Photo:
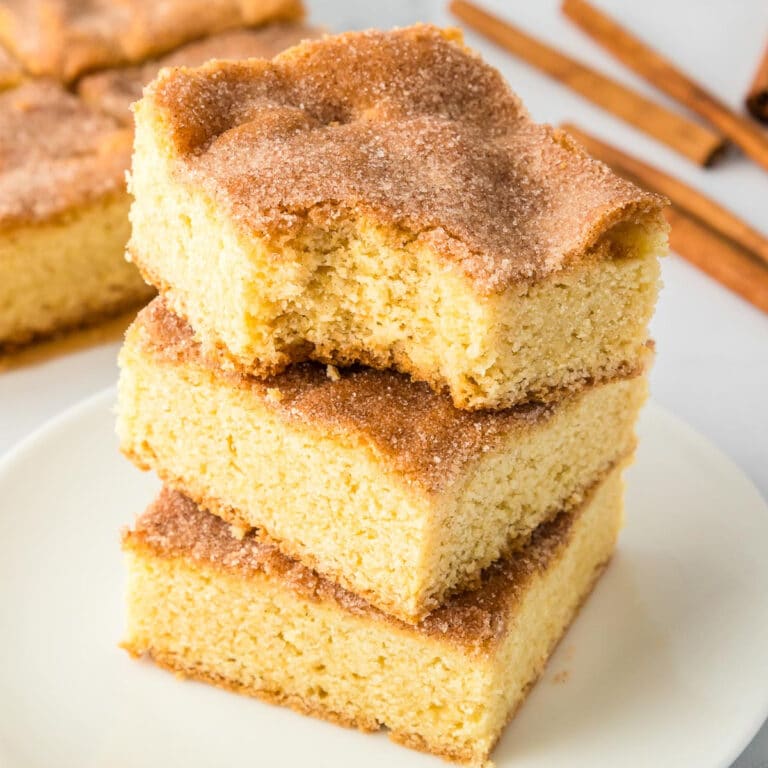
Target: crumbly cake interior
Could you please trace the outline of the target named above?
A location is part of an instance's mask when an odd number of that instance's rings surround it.
[[[0,347],[16,346],[52,333],[93,322],[144,302],[153,294],[136,269],[123,258],[130,231],[128,219],[129,199],[123,178],[130,161],[130,132],[121,128],[114,120],[87,107],[76,97],[50,81],[30,81],[0,94]]]
[[[5,0],[0,5],[0,40],[25,66],[30,73],[69,81],[90,70],[140,61],[159,54],[199,37],[232,28],[262,24],[271,20],[293,21],[302,17],[303,9],[300,0],[128,0],[94,0]]]
[[[156,300],[142,313],[127,334],[121,357],[118,428],[123,451],[142,467],[155,469],[163,479],[240,527],[258,527],[287,552],[410,622],[437,606],[446,594],[471,582],[481,570],[507,550],[524,542],[537,525],[565,506],[577,504],[587,488],[633,450],[633,424],[647,391],[644,376],[597,386],[552,406],[524,406],[510,411],[476,412],[455,410],[449,398],[392,371],[358,370],[327,371],[317,364],[300,364],[265,382],[220,369],[193,339],[191,329]]]
[[[141,98],[144,85],[150,82],[163,67],[178,66],[197,66],[211,59],[223,59],[234,60],[250,58],[270,58],[288,47],[306,39],[317,37],[321,33],[318,28],[299,23],[274,23],[259,28],[230,30],[188,43],[158,59],[139,65],[106,70],[87,75],[77,82],[77,94],[89,104],[111,115],[122,123],[133,125],[133,116],[130,110],[131,103]],[[0,73],[2,68],[0,51]]]
[[[477,591],[457,596],[415,628],[379,612],[250,537],[234,540],[223,522],[179,496],[166,492],[124,538],[128,569],[128,627],[124,646],[134,655],[146,654],[172,671],[366,730],[387,727],[393,740],[464,763],[480,764],[487,758],[506,722],[514,713],[611,554],[621,520],[621,479],[616,470],[595,490],[575,514],[563,514],[540,530],[522,555],[490,569]]]
[[[155,291],[142,280],[136,268],[125,260],[123,251],[131,230],[127,216],[129,201],[127,193],[122,191],[56,216],[46,223],[24,224],[0,233],[0,349],[18,346],[54,333],[96,322],[147,301]]]
[[[658,255],[667,238],[658,199],[621,180],[562,135],[532,122],[499,74],[446,33],[424,26],[388,32],[352,33],[296,46],[270,62],[212,63],[195,70],[179,69],[163,73],[136,108],[131,255],[146,277],[161,289],[174,311],[189,319],[202,339],[228,352],[234,363],[260,376],[304,358],[398,368],[438,388],[448,387],[459,408],[502,407],[615,376],[637,366],[658,289]]]

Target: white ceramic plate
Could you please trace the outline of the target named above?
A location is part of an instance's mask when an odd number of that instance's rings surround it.
[[[4,768],[77,768],[287,766],[439,766],[445,763],[392,745],[383,735],[366,736],[196,683],[180,681],[146,663],[132,661],[117,647],[122,627],[122,565],[117,531],[150,501],[158,481],[133,469],[117,452],[110,390],[65,413],[20,445],[0,466],[0,764]],[[643,413],[638,461],[629,473],[627,519],[617,555],[493,756],[499,766],[605,768],[725,768],[736,758],[768,713],[768,507],[739,470],[679,420],[652,404]]]

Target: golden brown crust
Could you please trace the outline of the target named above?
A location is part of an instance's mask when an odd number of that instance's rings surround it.
[[[26,82],[18,87],[0,93],[0,228],[47,220],[90,202],[118,193],[125,193],[125,172],[130,164],[131,132],[121,127],[111,118],[87,107],[82,101],[53,82],[39,80]]]
[[[43,331],[33,331],[25,330],[14,336],[0,340],[0,371],[7,370],[15,366],[13,359],[5,359],[6,355],[15,355],[34,343],[47,340],[57,340],[75,331],[85,331],[143,305],[153,290],[148,286],[146,291],[118,299],[95,311],[84,313],[75,321],[64,324],[60,324]],[[88,346],[103,340],[103,334],[95,333],[81,338],[80,346]],[[49,347],[47,351],[48,356],[55,356],[56,351]],[[64,349],[70,352],[74,346],[68,345]],[[123,328],[129,323],[127,319]],[[30,356],[30,362],[34,359]]]
[[[89,70],[139,61],[171,49],[187,41],[227,29],[264,23],[271,20],[293,21],[304,16],[300,0],[149,0],[5,0],[0,7],[0,39],[24,64],[31,73],[69,81]]]
[[[368,442],[377,454],[386,456],[396,471],[422,485],[427,491],[438,492],[452,482],[471,462],[494,448],[514,430],[524,430],[550,417],[555,405],[529,404],[498,411],[471,411],[456,409],[447,394],[436,394],[426,385],[394,371],[353,368],[339,370],[338,377],[329,378],[325,366],[315,363],[298,364],[273,377],[263,380],[220,367],[220,361],[208,355],[194,338],[191,327],[167,309],[163,299],[159,297],[139,313],[130,331],[144,350],[160,363],[195,366],[207,369],[231,385],[246,388],[279,417],[296,425],[337,434],[352,434]]]
[[[260,572],[274,578],[306,599],[319,602],[331,601],[348,612],[374,617],[408,630],[466,647],[470,652],[487,653],[504,635],[511,606],[523,592],[530,579],[537,573],[542,572],[563,552],[571,536],[572,524],[591,499],[592,491],[575,511],[563,513],[536,529],[527,547],[512,558],[499,561],[484,571],[479,587],[449,597],[444,604],[413,626],[382,612],[359,597],[281,553],[275,545],[262,541],[257,534],[249,533],[241,538],[234,537],[226,521],[200,508],[188,497],[165,487],[152,505],[137,519],[133,530],[124,532],[122,545],[129,550],[146,551],[157,557],[183,557],[191,562],[248,576]]]
[[[126,310],[121,310],[116,305],[107,313],[91,315],[82,319],[82,324],[64,329],[58,328],[47,333],[41,333],[31,338],[26,334],[22,343],[20,335],[12,342],[4,342],[0,344],[0,373],[33,365],[38,365],[46,361],[91,347],[120,341],[123,337],[126,329],[135,318],[137,307],[145,302],[146,298],[138,299],[133,301],[126,300]]]
[[[499,73],[462,45],[458,33],[423,25],[387,32],[350,33],[298,45],[270,61],[212,62],[198,69],[165,70],[147,90],[141,119],[153,119],[171,148],[173,168],[186,183],[200,187],[248,233],[281,241],[301,231],[330,229],[337,216],[361,216],[403,231],[458,267],[483,293],[500,292],[516,281],[540,279],[579,259],[610,227],[629,218],[660,222],[662,200],[619,178],[562,134],[533,122]]]
[[[318,37],[320,29],[297,23],[278,23],[255,29],[238,29],[219,33],[198,41],[191,42],[160,58],[140,65],[102,71],[84,77],[77,83],[77,93],[89,104],[100,109],[125,124],[132,124],[133,118],[130,108],[131,103],[141,98],[144,85],[150,82],[163,67],[178,66],[198,66],[211,59],[224,59],[271,58],[286,48],[303,40]]]

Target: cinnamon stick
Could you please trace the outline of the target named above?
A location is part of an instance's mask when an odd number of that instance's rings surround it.
[[[654,167],[618,149],[591,136],[572,124],[565,123],[562,127],[586,148],[589,153],[613,168],[626,172],[643,187],[668,197],[675,206],[696,218],[742,248],[752,253],[768,266],[768,237],[757,231],[733,213],[692,187]]]
[[[671,226],[670,243],[672,250],[764,312],[768,313],[768,270],[752,259],[741,249],[695,219],[686,215],[675,208],[667,208],[666,215]]]
[[[530,36],[508,23],[464,0],[452,0],[449,6],[451,12],[475,30],[604,109],[619,117],[684,155],[697,164],[705,166],[711,164],[724,148],[725,140],[721,135],[662,106]]]
[[[745,117],[736,113],[701,86],[679,70],[673,63],[652,49],[607,15],[584,0],[563,0],[562,11],[599,44],[635,72],[659,89],[700,115],[737,145],[756,162],[768,170],[768,136]]]
[[[746,97],[745,102],[747,109],[754,118],[764,123],[768,124],[768,44],[766,47],[752,83],[749,92]]]

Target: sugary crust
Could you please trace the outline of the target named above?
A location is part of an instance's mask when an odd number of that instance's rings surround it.
[[[189,498],[166,487],[144,513],[135,521],[134,529],[123,533],[123,548],[147,552],[158,557],[185,557],[191,562],[248,576],[263,572],[307,599],[319,602],[331,601],[348,612],[377,618],[406,630],[465,647],[470,652],[487,653],[504,637],[511,608],[536,573],[544,571],[563,552],[571,534],[573,522],[592,498],[591,491],[575,511],[562,513],[536,530],[527,547],[511,558],[497,562],[484,572],[477,587],[449,597],[445,603],[415,625],[410,625],[373,607],[362,598],[282,554],[276,546],[262,540],[253,531],[237,539],[226,521],[200,508]]]
[[[271,704],[287,707],[301,714],[323,719],[341,726],[355,728],[366,733],[377,732],[382,726],[377,721],[350,713],[339,713],[298,696],[279,691],[272,691],[242,684],[211,673],[198,665],[192,666],[183,663],[176,655],[153,648],[146,649],[136,647],[129,643],[123,643],[122,647],[136,659],[147,655],[159,666],[172,672],[180,677],[198,680],[240,694],[256,698]],[[476,755],[470,750],[456,750],[428,742],[418,733],[391,729],[388,733],[390,740],[415,750],[436,755],[452,762],[486,766],[483,762],[478,763]],[[520,699],[508,715],[507,723],[512,721],[546,667],[547,662],[564,635],[565,631],[553,643],[549,651],[545,656],[535,678],[528,683]],[[573,623],[608,563],[606,562],[595,570],[592,582],[571,619]]]
[[[53,82],[38,80],[24,82],[19,87],[0,93],[0,229],[22,224],[49,220],[72,209],[123,191],[125,187],[125,172],[130,164],[131,132],[121,127],[111,118],[87,107],[82,101]]]
[[[301,0],[165,0],[26,0],[5,0],[0,7],[0,41],[22,61],[31,73],[69,81],[89,70],[139,61],[171,49],[189,40],[228,29],[265,23],[270,20],[292,21],[303,17]]]
[[[14,336],[14,341],[0,344],[0,373],[39,364],[95,346],[119,342],[123,337],[126,329],[135,318],[137,306],[145,302],[146,298],[139,301],[138,297],[123,311],[117,308],[101,315],[94,314],[84,318],[78,327],[58,328],[46,334],[41,334],[30,339],[26,334]]]
[[[248,234],[281,242],[299,232],[333,228],[335,218],[361,216],[406,233],[463,271],[481,293],[501,292],[516,281],[540,279],[579,259],[612,225],[634,218],[662,228],[661,198],[641,191],[592,159],[564,134],[534,123],[499,73],[463,46],[458,33],[421,25],[403,29],[349,33],[299,45],[269,61],[212,62],[200,68],[165,70],[147,90],[136,119],[152,121],[178,178],[203,189]],[[276,246],[273,259],[283,258]]]
[[[77,92],[87,103],[104,111],[123,123],[132,124],[133,118],[130,108],[131,103],[141,98],[144,85],[150,82],[164,66],[197,66],[212,59],[225,59],[270,58],[288,47],[306,39],[317,37],[320,33],[320,29],[297,23],[278,23],[255,29],[240,29],[227,31],[187,44],[160,58],[143,64],[98,72],[84,77],[78,82]]]
[[[191,327],[167,309],[163,299],[159,297],[139,313],[128,335],[160,364],[203,367],[233,386],[245,388],[282,419],[315,432],[320,429],[326,434],[354,435],[371,445],[377,454],[386,457],[395,470],[432,492],[439,492],[461,474],[469,463],[496,447],[511,431],[528,429],[550,417],[557,405],[528,404],[497,411],[470,411],[455,409],[448,395],[435,393],[427,386],[395,371],[360,368],[341,369],[330,378],[325,366],[315,363],[300,363],[273,377],[263,380],[221,367],[219,360],[206,353],[195,339]]]

